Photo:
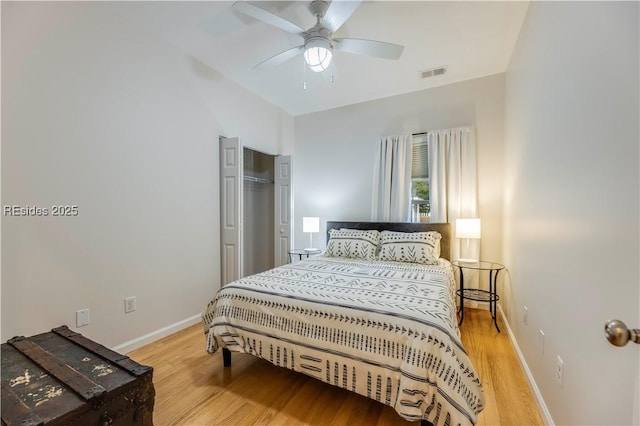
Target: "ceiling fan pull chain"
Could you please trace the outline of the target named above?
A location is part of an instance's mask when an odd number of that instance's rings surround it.
[[[307,90],[306,73],[306,64],[304,60],[302,61],[303,73],[303,91],[305,91]]]

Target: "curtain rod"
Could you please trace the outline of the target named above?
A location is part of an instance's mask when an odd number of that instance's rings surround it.
[[[411,136],[428,135],[427,134],[435,132],[433,130],[432,131],[428,131],[415,133],[411,134]],[[460,129],[463,129],[468,132],[470,131],[470,127],[468,126],[462,126],[464,127],[460,127]]]

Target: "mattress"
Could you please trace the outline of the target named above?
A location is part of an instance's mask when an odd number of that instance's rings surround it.
[[[206,350],[212,354],[221,347],[266,359],[273,364],[306,374],[324,382],[347,389],[393,407],[399,415],[409,421],[426,420],[436,425],[454,424],[475,424],[479,412],[485,407],[481,383],[461,342],[456,318],[455,297],[455,281],[450,263],[442,258],[437,265],[362,260],[317,256],[241,279],[224,286],[203,311],[202,318],[207,339]]]

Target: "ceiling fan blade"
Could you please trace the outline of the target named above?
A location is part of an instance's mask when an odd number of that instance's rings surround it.
[[[403,46],[390,43],[363,39],[349,39],[333,39],[334,45],[334,49],[350,53],[372,56],[387,59],[399,59],[405,47]]]
[[[359,6],[361,2],[360,0],[350,0],[346,1],[342,0],[332,0],[329,7],[323,17],[321,23],[333,33],[339,28],[340,28]]]
[[[262,68],[260,69],[271,68],[277,66],[303,53],[303,45],[300,45],[277,54],[253,67],[256,68]]]
[[[232,6],[233,9],[247,15],[288,32],[299,35],[305,31],[297,25],[273,13],[252,4],[242,1],[236,1]]]

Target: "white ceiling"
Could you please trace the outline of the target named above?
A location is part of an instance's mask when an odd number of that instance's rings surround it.
[[[443,1],[381,1],[363,2],[346,23],[336,32],[335,37],[364,38],[404,45],[405,49],[399,60],[388,60],[334,51],[333,84],[327,72],[317,74],[305,69],[303,57],[299,56],[273,69],[253,69],[254,65],[282,51],[301,44],[301,38],[232,10],[230,1],[154,1],[150,2],[112,2],[109,6],[141,28],[149,31],[216,70],[231,80],[295,116],[499,73],[505,71],[528,7],[528,1]],[[314,25],[315,20],[307,9],[308,1],[262,1],[254,3],[306,29]],[[423,80],[419,78],[419,70],[447,65],[447,74]],[[307,90],[302,89],[306,80]]]

